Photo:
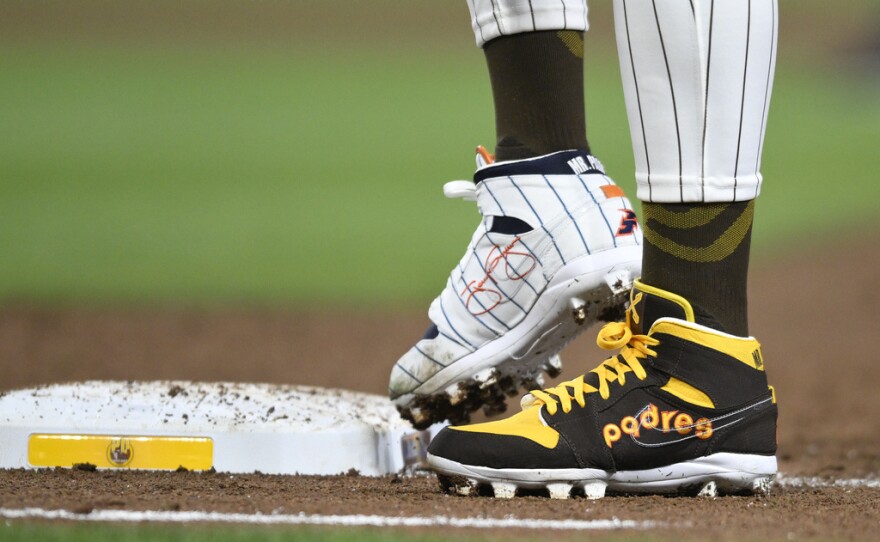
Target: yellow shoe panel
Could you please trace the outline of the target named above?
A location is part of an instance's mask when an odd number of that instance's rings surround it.
[[[735,358],[745,364],[760,371],[765,370],[759,342],[753,338],[740,338],[705,329],[688,326],[683,322],[659,321],[652,327],[651,334],[669,334],[720,352]]]
[[[687,383],[676,378],[672,377],[661,389],[683,400],[695,405],[710,408],[715,408],[713,401],[702,391]]]
[[[461,431],[511,436],[516,436],[528,439],[546,448],[551,449],[555,448],[559,440],[559,435],[557,431],[543,424],[539,416],[541,408],[536,406],[522,411],[506,419],[495,421],[465,426],[454,426],[449,429]]]

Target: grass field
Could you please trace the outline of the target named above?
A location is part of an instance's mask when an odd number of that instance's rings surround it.
[[[472,204],[442,198],[442,182],[471,176],[473,146],[493,141],[491,98],[480,52],[441,49],[392,54],[380,47],[341,51],[273,48],[254,45],[235,47],[70,44],[0,43],[0,113],[7,135],[0,143],[0,246],[4,246],[4,265],[0,267],[0,299],[25,299],[53,303],[90,301],[308,304],[422,304],[438,290],[474,227],[478,215]],[[759,258],[816,236],[832,236],[838,229],[869,224],[880,202],[880,187],[868,165],[880,136],[880,105],[875,78],[782,64],[778,74],[764,155],[765,190],[759,204],[754,237]],[[613,50],[590,56],[587,87],[591,144],[614,176],[633,194],[631,149]]]
[[[172,526],[147,525],[143,526],[93,525],[68,525],[54,526],[50,529],[38,524],[16,524],[9,526],[0,526],[0,538],[6,542],[29,542],[37,540],[48,542],[124,541],[131,542],[214,542],[220,540],[224,542],[249,542],[255,540],[266,542],[277,542],[295,540],[306,540],[316,542],[387,542],[403,540],[410,542],[446,542],[450,540],[461,542],[500,542],[510,540],[510,536],[500,537],[496,535],[486,536],[474,531],[466,534],[458,532],[436,533],[372,529],[284,528],[262,528],[257,535],[253,528],[233,527],[225,529],[221,538],[216,527],[204,526],[192,526],[182,529]],[[657,539],[651,536],[626,534],[616,535],[605,535],[600,539],[604,542],[650,542]],[[569,540],[582,540],[584,535],[567,535],[563,533],[554,533],[554,539],[563,542]],[[520,534],[514,536],[515,540],[523,542],[545,540],[540,536],[532,536]]]
[[[172,526],[123,526],[102,524],[92,525],[60,525],[47,529],[45,525],[33,524],[0,525],[0,538],[6,542],[31,542],[37,540],[48,542],[86,542],[97,541],[162,542],[166,541],[183,542],[213,542],[220,539],[217,527],[203,526],[189,526],[185,529]],[[253,528],[232,527],[223,531],[222,542],[247,542],[255,540],[274,542],[293,540],[307,540],[317,542],[384,542],[402,540],[410,542],[445,542],[452,539],[462,542],[483,541],[488,539],[475,534],[467,535],[447,535],[373,529],[281,528],[262,528],[257,536]],[[603,538],[606,542],[636,540],[631,536]],[[538,537],[517,537],[517,540],[539,540]],[[560,540],[575,539],[563,535]],[[496,536],[487,540],[500,540]],[[639,537],[641,541],[651,540]]]
[[[0,263],[0,305],[163,304],[338,306],[423,306],[439,289],[472,232],[478,214],[471,203],[443,199],[442,182],[471,176],[473,146],[491,143],[494,135],[491,97],[480,52],[456,46],[436,46],[443,36],[420,42],[417,34],[394,37],[415,44],[406,48],[349,39],[341,46],[322,46],[323,34],[303,23],[293,46],[238,37],[233,45],[219,47],[216,36],[196,44],[176,41],[73,39],[0,32]],[[754,237],[757,259],[770,258],[836,235],[859,235],[860,228],[878,228],[880,185],[875,179],[880,125],[877,73],[862,73],[847,62],[813,61],[783,35],[782,52],[793,59],[779,66],[764,155],[765,189],[758,206]],[[309,539],[330,541],[447,540],[447,536],[390,530],[268,529],[210,527],[74,525],[15,522],[0,527],[0,540],[143,540],[220,541]],[[616,61],[606,43],[589,55],[587,87],[590,141],[612,175],[634,196],[633,165]],[[870,1],[853,2],[846,23],[869,11]],[[826,2],[808,1],[802,12],[818,18]],[[308,3],[326,21],[330,10]]]

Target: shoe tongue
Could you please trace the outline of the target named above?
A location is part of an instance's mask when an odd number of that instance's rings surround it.
[[[696,323],[694,308],[686,299],[670,292],[635,281],[630,296],[630,307],[633,309],[630,324],[633,335],[647,334],[654,322],[661,318],[668,317]]]

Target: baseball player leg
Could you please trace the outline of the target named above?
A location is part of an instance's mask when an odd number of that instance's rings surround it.
[[[586,5],[583,0],[468,0],[477,44],[484,49],[492,85],[497,137],[495,152],[499,161],[532,157],[560,150],[575,149],[589,151],[586,137],[583,86],[583,32],[587,29]]]
[[[752,216],[761,185],[760,162],[775,63],[777,18],[777,0],[749,0],[730,2],[719,0],[615,0],[615,22],[622,77],[637,169],[638,196],[643,202],[643,225],[646,238],[643,281],[682,294],[717,319],[723,329],[738,335],[747,335],[746,284]]]

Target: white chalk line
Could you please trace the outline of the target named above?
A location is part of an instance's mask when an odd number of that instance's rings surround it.
[[[273,514],[252,514],[188,511],[151,511],[97,510],[87,514],[76,513],[64,510],[48,510],[40,508],[8,509],[0,507],[0,518],[11,519],[38,519],[97,522],[146,522],[179,523],[205,522],[269,525],[369,526],[374,527],[435,527],[439,526],[482,529],[503,528],[568,530],[584,531],[591,530],[646,529],[664,525],[659,522],[612,519],[582,520],[564,519],[560,520],[526,519],[513,517],[495,518],[471,517],[460,518],[443,516],[416,516],[412,517],[369,515]]]
[[[865,488],[880,489],[880,479],[829,479],[817,477],[805,477],[787,476],[780,473],[776,479],[776,483],[783,487],[800,488],[800,487],[817,488]]]
[[[267,525],[358,526],[383,527],[448,527],[484,529],[497,528],[539,529],[580,531],[595,530],[614,530],[631,529],[636,530],[671,526],[665,523],[650,521],[622,520],[618,518],[589,520],[563,519],[554,520],[521,518],[510,516],[502,518],[429,516],[335,515],[311,514],[264,514],[260,513],[252,514],[193,511],[155,511],[95,510],[87,514],[71,512],[66,510],[49,510],[41,508],[0,508],[0,519],[37,519],[73,521],[137,523],[146,522],[171,523],[186,523],[197,522]],[[880,489],[880,479],[829,479],[817,477],[798,477],[779,474],[775,482],[782,487],[791,488],[863,488]]]

